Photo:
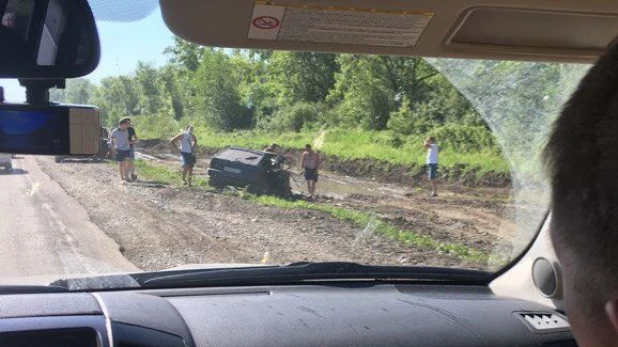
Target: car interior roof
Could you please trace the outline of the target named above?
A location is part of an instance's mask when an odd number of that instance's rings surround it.
[[[307,0],[286,0],[272,1],[250,0],[213,0],[204,2],[160,0],[164,20],[173,33],[189,41],[207,46],[238,48],[270,49],[435,57],[591,63],[609,46],[618,33],[618,3],[614,0],[566,0],[562,1],[546,0],[535,1],[511,0],[388,0],[339,1]],[[417,27],[421,31],[415,43],[399,45],[382,45],[378,43],[360,43],[352,38],[343,44],[335,38],[323,40],[301,35],[281,35],[297,29],[306,30],[308,25],[315,29],[320,26],[318,16],[340,16],[345,23],[346,14],[365,12],[368,24],[363,29],[380,27],[384,30],[383,24],[375,24],[383,14],[402,15],[417,15],[427,19]],[[251,36],[252,22],[258,14],[256,7],[283,8],[278,36],[258,39]],[[285,18],[295,10],[295,22]],[[302,10],[306,10],[304,19],[297,14]],[[361,28],[347,28],[348,34]]]

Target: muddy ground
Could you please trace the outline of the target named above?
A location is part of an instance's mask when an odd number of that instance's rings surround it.
[[[179,188],[142,180],[122,185],[116,171],[111,164],[71,161],[56,163],[50,157],[38,157],[37,161],[46,172],[87,209],[90,219],[118,243],[125,257],[143,270],[156,270],[187,264],[210,263],[287,263],[299,261],[349,261],[378,264],[422,265],[485,268],[483,264],[474,264],[434,250],[418,249],[373,233],[369,229],[338,220],[325,213],[311,210],[285,209],[256,205],[240,198],[193,188]],[[510,191],[504,188],[480,188],[474,189],[451,187],[441,191],[439,197],[430,199],[422,187],[414,188],[363,180],[325,172],[320,181],[320,203],[366,211],[401,227],[449,243],[458,243],[486,253],[499,252],[508,256],[516,228],[512,221],[513,207],[508,203]],[[149,158],[151,163],[178,170],[178,162],[172,152],[150,147],[139,149]],[[205,174],[208,160],[202,156],[198,161],[197,174]],[[294,177],[296,181],[302,186],[301,177]],[[295,189],[304,190],[294,184]]]
[[[440,180],[439,197],[430,199],[426,180],[417,185],[385,183],[381,178],[353,177],[325,170],[321,172],[318,186],[319,202],[341,207],[346,207],[371,213],[404,229],[431,236],[445,243],[458,243],[486,253],[491,253],[499,249],[507,255],[516,232],[514,217],[515,210],[511,202],[511,188],[481,187],[469,187]],[[167,144],[153,142],[148,146],[141,145],[139,152],[151,163],[179,171],[178,157]],[[296,166],[294,162],[291,167],[292,177],[291,186],[296,191],[308,194],[302,175],[295,171]],[[209,161],[214,151],[203,151],[198,160],[195,174],[206,176]]]

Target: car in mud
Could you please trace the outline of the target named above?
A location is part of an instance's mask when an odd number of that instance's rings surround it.
[[[14,156],[13,154],[1,153],[0,154],[0,167],[4,169],[3,170],[7,171],[11,171],[13,167],[12,166],[12,160]]]
[[[290,172],[284,168],[287,158],[267,151],[257,151],[239,147],[229,147],[218,153],[211,159],[210,166],[207,172],[209,177],[209,184],[213,187],[220,189],[230,186],[238,188],[245,188],[249,193],[258,194],[267,194],[290,198],[293,196],[292,190],[290,184]]]

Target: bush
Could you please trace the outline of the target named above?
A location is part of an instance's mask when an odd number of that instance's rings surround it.
[[[297,132],[304,128],[315,124],[322,118],[321,115],[325,112],[325,108],[322,104],[318,104],[303,102],[299,102],[292,105],[286,105],[282,107],[270,118],[268,123],[261,125],[265,128],[279,130],[291,130]]]
[[[187,125],[177,122],[172,115],[160,113],[161,114],[149,115],[143,115],[131,117],[133,126],[136,130],[138,137],[142,139],[166,139],[175,135]]]
[[[501,152],[493,133],[484,126],[474,126],[451,124],[440,126],[429,131],[427,135],[435,137],[438,144],[443,148],[448,148],[460,153],[484,152],[488,151],[500,155]]]

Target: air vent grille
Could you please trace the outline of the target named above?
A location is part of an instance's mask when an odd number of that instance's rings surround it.
[[[561,331],[569,331],[570,327],[568,322],[566,318],[561,315],[554,313],[537,313],[527,312],[523,313],[521,312],[516,315],[523,320],[526,325],[531,331],[539,333],[545,333]]]

